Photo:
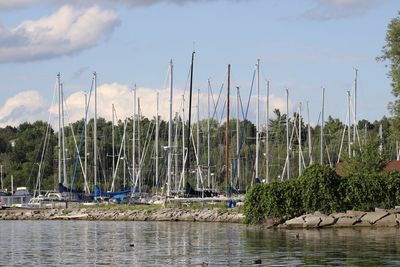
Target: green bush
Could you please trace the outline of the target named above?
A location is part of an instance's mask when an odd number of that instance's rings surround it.
[[[348,177],[344,178],[344,185],[343,187],[345,191],[345,207],[351,209],[367,211],[371,211],[378,207],[384,208],[385,207],[387,179],[386,180],[387,175],[383,173],[375,173],[370,174],[354,174]]]
[[[400,172],[386,173],[382,172],[358,173],[342,178],[337,175],[334,169],[324,165],[313,165],[305,169],[300,178],[282,181],[275,181],[268,184],[257,185],[250,189],[246,195],[244,206],[244,213],[247,223],[259,223],[268,218],[283,218],[288,219],[306,213],[311,213],[316,211],[320,211],[327,214],[337,211],[344,211],[350,209],[366,211],[370,211],[377,207],[382,208],[392,208],[396,205],[400,205]]]
[[[398,172],[393,172],[395,171],[388,173],[386,179],[386,190],[385,207],[388,208],[392,208],[395,206],[400,204],[400,173]]]
[[[341,178],[336,173],[334,169],[326,165],[315,164],[305,169],[300,178],[299,178],[302,190],[302,204],[305,212],[309,212],[320,211],[324,213],[329,213],[342,209],[342,201],[341,182]]]

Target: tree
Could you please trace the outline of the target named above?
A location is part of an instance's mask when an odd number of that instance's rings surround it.
[[[389,103],[389,108],[393,115],[400,118],[400,11],[399,15],[391,20],[391,21],[388,25],[388,27],[385,40],[386,42],[382,49],[382,55],[376,59],[379,61],[389,61],[389,70],[388,75],[392,80],[391,84],[392,88],[392,93],[396,99],[392,102]]]

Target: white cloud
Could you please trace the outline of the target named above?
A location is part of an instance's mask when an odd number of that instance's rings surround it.
[[[101,40],[108,37],[109,35],[120,22],[117,13],[112,11],[104,10],[96,6],[94,7],[77,9],[71,6],[63,6],[52,15],[35,20],[29,20],[21,22],[18,26],[10,29],[0,25],[0,62],[6,62],[27,61],[57,57],[62,55],[73,54],[94,46]]]
[[[311,8],[305,11],[302,15],[302,17],[313,20],[329,20],[340,19],[363,15],[378,5],[383,3],[385,1],[377,0],[315,0],[315,5]]]
[[[8,125],[12,126],[16,126],[24,122],[30,122],[38,120],[46,120],[46,116],[47,112],[46,104],[44,98],[36,91],[24,91],[8,99],[4,105],[0,109],[0,127],[4,127]]]
[[[50,123],[57,128],[58,108],[57,103],[52,103],[51,107],[37,91],[24,91],[7,100],[3,107],[0,108],[0,128],[9,125],[16,126],[22,122],[26,121],[31,122],[38,120],[48,120],[50,111],[51,117]],[[123,120],[128,117],[132,116],[133,107],[132,106],[133,97],[131,88],[126,85],[115,83],[103,84],[98,87],[98,117],[103,117],[110,121],[112,117],[111,107],[114,103],[118,119]],[[140,98],[141,112],[143,116],[152,119],[156,114],[156,92],[159,91],[159,113],[163,120],[167,120],[169,115],[169,89],[154,89],[139,87],[137,90],[137,97]],[[84,114],[84,92],[76,92],[65,98],[65,124],[74,122],[83,118]],[[183,91],[179,89],[174,89],[173,106],[173,112],[179,112],[181,115],[182,107],[182,97]],[[270,109],[272,117],[272,110],[277,107],[283,112],[285,109],[285,100],[271,94],[270,99],[271,107]],[[207,117],[207,93],[200,93],[200,120]],[[250,105],[248,119],[254,121],[256,112],[255,107],[256,99],[253,95]],[[222,113],[222,109],[225,99],[221,98],[215,119],[224,121],[226,116]],[[193,99],[192,120],[196,121],[197,92],[194,92]],[[232,117],[236,117],[236,105],[235,96],[231,95],[231,109]],[[260,98],[260,106],[261,122],[265,112],[265,96]],[[185,118],[188,119],[188,95],[186,92],[185,114]],[[93,107],[94,99],[92,98],[89,113],[89,118],[93,117]],[[243,102],[243,107],[245,110],[247,103]],[[247,100],[247,96],[242,96],[242,98]],[[213,95],[216,101],[217,95]]]

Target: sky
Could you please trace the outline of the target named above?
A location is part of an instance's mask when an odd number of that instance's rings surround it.
[[[376,61],[384,44],[387,25],[400,12],[400,1],[394,0],[147,0],[0,0],[0,128],[9,125],[15,126],[24,121],[49,120],[54,124],[57,119],[57,97],[55,93],[56,74],[60,72],[64,90],[66,122],[73,122],[83,117],[84,109],[84,93],[90,90],[93,72],[96,71],[98,79],[98,115],[111,120],[111,104],[115,105],[117,117],[123,119],[132,114],[132,89],[136,83],[142,115],[152,118],[156,113],[156,91],[160,96],[159,113],[165,120],[168,116],[168,79],[169,61],[173,60],[174,72],[174,91],[173,112],[182,112],[182,93],[188,99],[188,77],[192,50],[196,50],[194,68],[194,106],[197,106],[197,90],[199,90],[199,106],[200,118],[207,117],[207,102],[208,80],[209,78],[215,103],[222,84],[226,84],[228,63],[232,65],[232,117],[236,116],[235,88],[239,87],[243,106],[246,107],[256,62],[260,58],[260,120],[265,122],[266,79],[270,82],[270,110],[278,108],[285,112],[286,108],[285,88],[289,90],[289,105],[290,113],[297,111],[301,101],[306,116],[306,103],[309,103],[310,121],[317,124],[322,105],[322,87],[326,88],[325,113],[345,121],[347,109],[347,91],[352,90],[354,78],[354,68],[358,68],[357,118],[373,121],[390,115],[386,106],[392,100],[390,83],[384,63]],[[256,116],[256,97],[254,88],[247,117],[254,121]],[[217,118],[222,119],[223,95],[218,107]]]

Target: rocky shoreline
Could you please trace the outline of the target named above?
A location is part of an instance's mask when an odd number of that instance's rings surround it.
[[[151,207],[153,208],[131,209],[120,209],[84,208],[62,209],[6,209],[0,210],[0,220],[77,220],[100,221],[171,221],[196,222],[243,223],[244,215],[237,210],[232,210],[216,208],[192,209]],[[294,229],[348,228],[361,227],[400,227],[400,208],[386,210],[384,209],[377,209],[373,212],[351,211],[340,213],[335,213],[328,215],[318,212],[303,215],[289,220],[277,219],[266,219],[263,223],[259,225],[261,228]]]
[[[366,227],[399,227],[400,223],[400,208],[392,209],[377,209],[373,212],[354,211],[350,210],[342,213],[335,213],[328,215],[318,212],[303,215],[286,221],[277,219],[267,219],[262,225],[267,228],[272,228],[276,227],[282,229],[296,229],[300,228],[307,229],[333,228]]]
[[[227,210],[215,208],[196,209],[170,208],[157,208],[135,209],[127,209],[123,210],[115,209],[87,208],[77,208],[73,209],[12,209],[0,210],[0,220],[86,220],[125,221],[166,221],[207,222],[241,223],[244,218],[243,214],[233,210]]]

